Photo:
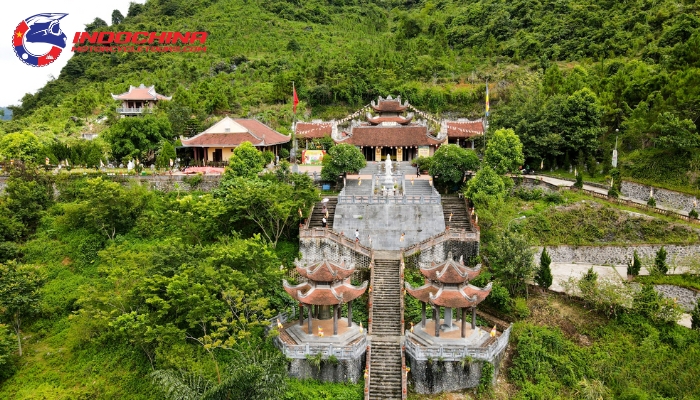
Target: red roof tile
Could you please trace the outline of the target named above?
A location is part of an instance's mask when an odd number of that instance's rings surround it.
[[[395,113],[402,112],[406,110],[407,106],[402,105],[399,100],[393,99],[389,100],[380,100],[378,104],[371,104],[371,106],[375,111],[380,112],[390,112]]]
[[[321,138],[326,136],[330,136],[332,132],[332,123],[328,122],[324,123],[315,123],[297,122],[295,131],[296,135],[302,138]]]
[[[412,288],[408,282],[405,282],[405,287],[408,293],[415,298],[423,302],[428,303],[431,295],[439,291],[439,287],[433,283],[428,281],[424,285],[417,288]]]
[[[443,307],[460,308],[476,306],[487,297],[491,290],[491,282],[483,289],[470,285],[462,285],[458,287],[454,286],[444,286],[436,293],[430,295],[430,304]]]
[[[484,131],[483,122],[482,120],[477,120],[473,121],[447,121],[447,133],[448,137],[457,138],[467,138],[476,136],[483,135]]]
[[[307,266],[303,265],[299,262],[296,263],[296,270],[305,278],[316,281],[327,282],[342,280],[352,275],[355,269],[354,265],[346,266],[344,261],[340,264],[332,263],[328,261],[323,261],[318,263],[312,264]]]
[[[436,140],[433,136],[428,134],[428,128],[425,126],[400,126],[391,127],[381,126],[368,126],[354,127],[349,138],[341,142],[361,146],[403,147],[429,145],[436,145],[445,141],[443,140]]]
[[[128,91],[124,93],[117,95],[112,94],[113,99],[118,100],[170,100],[171,97],[164,96],[155,92],[154,86],[147,87],[142,84],[138,87],[130,86]]]
[[[318,285],[313,282],[305,283],[295,286],[291,286],[285,279],[283,282],[284,290],[292,297],[296,300],[304,304],[319,305],[333,305],[346,303],[355,299],[363,294],[367,287],[367,281],[358,287],[352,285],[348,279],[341,282],[337,282],[332,285]]]
[[[463,264],[453,260],[447,260],[445,262],[425,268],[420,268],[421,273],[430,280],[444,283],[457,284],[474,279],[481,271],[481,264],[479,264],[474,268],[470,268],[463,265]]]
[[[368,114],[367,117],[367,121],[372,124],[375,125],[379,124],[383,122],[395,122],[402,125],[408,124],[414,118],[412,113],[405,117],[400,116],[390,117],[384,117],[380,116],[374,117]]]
[[[233,119],[226,117],[203,132],[198,134],[191,138],[182,140],[183,147],[235,147],[244,142],[249,142],[256,146],[269,146],[289,142],[290,137],[279,133],[273,130],[259,121],[250,119]]]

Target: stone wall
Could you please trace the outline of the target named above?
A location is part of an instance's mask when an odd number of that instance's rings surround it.
[[[529,190],[539,189],[546,192],[555,192],[559,191],[559,187],[555,185],[537,179],[520,177],[521,178],[514,178],[515,186],[514,184],[513,189],[519,188]]]
[[[587,263],[599,265],[625,265],[632,260],[635,249],[641,259],[653,260],[657,251],[663,246],[667,252],[667,260],[671,266],[696,266],[700,260],[700,245],[641,245],[619,246],[563,246],[548,246],[547,250],[553,263]],[[539,264],[542,247],[537,247],[534,258],[537,265]]]
[[[481,377],[482,369],[484,362],[480,361],[474,361],[462,363],[461,361],[445,361],[435,360],[425,361],[415,360],[407,353],[406,358],[411,370],[409,378],[413,381],[415,391],[420,394],[434,394],[444,392],[462,390],[468,388],[478,387]],[[500,371],[501,363],[505,355],[504,350],[493,359],[494,369],[493,381],[494,385]]]
[[[417,268],[421,266],[428,266],[432,263],[439,263],[444,262],[450,253],[453,259],[458,260],[461,256],[466,263],[478,256],[479,252],[479,241],[464,241],[450,240],[440,243],[427,249],[423,249],[419,253],[406,257],[406,266],[410,268]]]
[[[199,181],[195,176],[175,175],[159,175],[157,176],[107,176],[105,177],[125,185],[134,184],[144,185],[151,189],[165,192],[201,190],[207,192],[217,187],[221,178],[219,175],[203,175]],[[200,183],[190,184],[196,180]]]
[[[312,379],[324,382],[332,382],[339,383],[348,382],[357,383],[363,374],[365,362],[365,354],[355,360],[339,360],[335,363],[325,359],[321,361],[320,367],[312,365],[308,359],[291,359],[288,366],[288,371],[289,375],[298,379]]]
[[[694,207],[694,201],[698,201],[697,197],[690,195],[659,188],[654,188],[654,197],[657,204],[669,208],[683,211],[687,213]],[[649,198],[652,187],[632,182],[623,181],[621,189],[622,195],[628,197],[646,202]]]
[[[691,289],[684,288],[673,285],[654,285],[654,288],[658,293],[667,298],[676,299],[677,303],[687,312],[693,310],[697,302],[700,297],[700,293]]]
[[[338,243],[332,240],[324,238],[300,238],[300,251],[302,255],[302,260],[310,262],[329,260],[335,262],[345,261],[354,263],[357,269],[369,268],[370,257],[357,252],[352,249]]]

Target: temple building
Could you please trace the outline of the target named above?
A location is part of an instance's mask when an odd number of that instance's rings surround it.
[[[439,120],[427,113],[418,110],[406,101],[402,102],[400,96],[395,99],[390,96],[386,98],[379,97],[377,101],[373,101],[367,106],[340,120],[327,121],[315,120],[311,122],[297,122],[293,128],[301,148],[308,147],[308,143],[314,139],[329,136],[338,144],[345,143],[357,146],[363,153],[367,161],[380,161],[391,155],[392,160],[410,161],[419,156],[431,156],[440,145],[447,143],[454,143],[467,148],[474,148],[474,139],[484,134],[485,122],[481,119],[472,121],[467,119],[451,120]]]
[[[122,102],[122,106],[117,108],[116,110],[122,117],[127,116],[136,116],[141,115],[145,112],[151,111],[158,102],[162,100],[170,100],[173,98],[156,93],[155,86],[146,87],[143,83],[139,87],[131,86],[127,92],[117,95],[112,94],[112,98]]]
[[[278,155],[282,145],[290,141],[290,137],[276,131],[256,119],[233,119],[227,116],[204,131],[188,139],[182,138],[182,148],[193,148],[193,157],[194,161],[211,162],[219,162],[228,161],[232,154],[234,148],[245,142],[249,142],[262,152],[268,150]]]
[[[412,288],[408,282],[405,283],[407,292],[413,297],[421,301],[422,307],[422,320],[420,328],[436,338],[440,337],[440,333],[453,331],[457,329],[453,322],[453,309],[461,309],[460,337],[464,339],[467,335],[465,314],[467,309],[471,309],[471,332],[476,332],[476,306],[486,298],[491,290],[491,282],[484,288],[479,288],[468,283],[471,280],[477,277],[481,271],[480,263],[473,268],[466,267],[462,261],[454,261],[450,255],[445,262],[427,267],[421,267],[420,271],[425,278],[425,284],[418,288]],[[426,306],[429,302],[433,308],[433,317],[430,324],[426,322]],[[444,320],[440,319],[440,307],[445,307]]]
[[[275,344],[289,360],[289,374],[297,378],[306,379],[311,378],[324,381],[343,382],[356,382],[361,378],[367,344],[367,330],[352,321],[352,302],[366,292],[368,283],[364,281],[359,287],[351,284],[351,277],[355,271],[355,264],[342,261],[338,263],[325,260],[310,263],[295,261],[296,271],[299,275],[300,284],[292,285],[283,279],[283,288],[299,305],[299,321],[278,321],[277,327],[279,334],[275,339]],[[326,360],[335,359],[334,363],[325,363],[315,368],[308,359],[320,355]],[[346,305],[347,318],[341,320],[342,305]],[[306,318],[303,316],[306,308]]]

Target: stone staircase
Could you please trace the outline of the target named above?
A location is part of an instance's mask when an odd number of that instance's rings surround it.
[[[315,204],[313,212],[310,217],[310,221],[309,228],[318,227],[322,227],[323,209],[323,203],[319,202]],[[329,200],[326,204],[327,210],[328,208],[329,217],[327,220],[327,227],[332,228],[333,226],[334,216],[337,203],[337,197],[333,197],[329,196]]]
[[[459,198],[458,196],[442,196],[442,202],[445,225],[450,227],[450,229],[454,229],[472,231],[473,229],[464,200]],[[452,213],[451,220],[449,219]]]
[[[401,296],[400,261],[388,259],[375,259],[373,270],[373,283],[371,311],[372,319],[369,332],[371,336],[369,399],[402,399],[402,358],[401,337],[403,332],[401,308]]]
[[[428,180],[414,180],[412,185],[410,178],[406,178],[404,192],[408,196],[429,196],[433,194],[433,188]]]

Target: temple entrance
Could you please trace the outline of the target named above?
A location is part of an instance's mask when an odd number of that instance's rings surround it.
[[[362,152],[364,156],[366,161],[375,161],[375,148],[371,147],[362,147]]]
[[[212,154],[212,157],[214,162],[219,162],[223,161],[222,156],[222,149],[215,149]]]
[[[415,158],[417,157],[417,148],[409,147],[407,148],[403,148],[403,154],[402,161],[411,161]]]
[[[387,157],[387,155],[391,155],[391,160],[396,161],[397,148],[393,148],[383,147],[381,150],[381,158],[383,162]]]

